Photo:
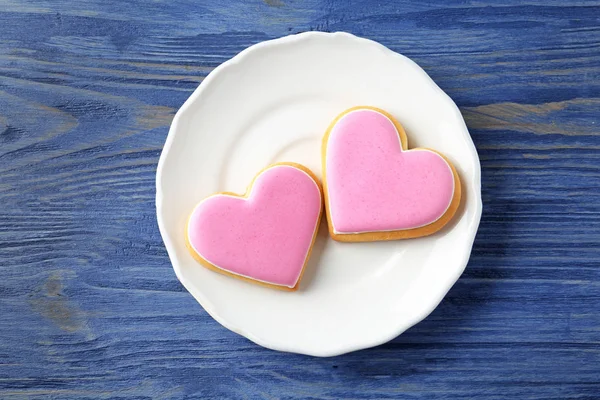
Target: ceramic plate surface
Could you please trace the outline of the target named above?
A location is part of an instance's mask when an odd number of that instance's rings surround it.
[[[182,283],[212,317],[226,327],[265,347],[278,350],[321,356],[330,356],[381,344],[392,339],[427,316],[439,303],[465,269],[481,216],[480,167],[477,153],[458,108],[417,64],[375,42],[344,33],[322,33],[310,32],[261,43],[249,48],[214,70],[185,103],[174,118],[158,167],[156,204],[158,223],[175,272]],[[284,292],[251,284],[210,271],[196,262],[185,247],[186,220],[198,201],[216,191],[244,192],[256,173],[269,164],[282,161],[299,162],[321,176],[321,140],[331,120],[344,110],[357,105],[375,106],[390,112],[402,123],[408,135],[409,147],[429,147],[444,153],[458,169],[463,187],[463,200],[455,217],[444,229],[430,237],[400,241],[356,244],[335,242],[328,237],[324,218],[306,272],[297,292]]]

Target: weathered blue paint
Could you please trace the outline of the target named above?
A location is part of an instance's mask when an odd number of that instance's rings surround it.
[[[469,2],[279,0],[257,1],[135,1],[0,0],[0,398],[275,398],[536,399],[600,399],[600,8],[597,2],[535,0],[527,2],[488,0]],[[154,179],[157,160],[174,112],[211,69],[253,43],[305,30],[343,30],[374,39],[416,60],[460,106],[482,159],[484,214],[468,269],[440,306],[428,319],[386,345],[329,360],[267,351],[222,328],[182,289],[171,268],[154,219]]]

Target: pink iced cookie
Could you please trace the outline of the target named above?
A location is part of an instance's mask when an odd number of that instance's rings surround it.
[[[334,240],[354,242],[412,238],[429,235],[441,229],[454,215],[460,202],[461,186],[456,170],[444,156],[431,149],[407,149],[407,138],[402,126],[390,115],[382,110],[371,107],[356,107],[346,111],[336,118],[326,133],[323,142],[323,181],[330,234]]]
[[[317,179],[311,171],[298,164],[284,163],[270,166],[259,173],[244,196],[227,193],[217,193],[205,199],[196,206],[189,219],[186,235],[188,247],[195,258],[210,269],[242,279],[285,290],[296,290],[313,246],[322,213],[322,191]]]

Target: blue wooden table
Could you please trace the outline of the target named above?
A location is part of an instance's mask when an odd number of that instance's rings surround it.
[[[333,399],[468,399],[600,399],[600,7],[598,2],[534,0],[520,6],[518,1],[342,1],[320,0],[210,1],[0,0],[0,399],[74,398]],[[307,30],[348,31],[380,42],[418,62],[460,106],[482,161],[484,214],[467,271],[430,317],[391,342],[379,347],[329,359],[273,352],[257,346],[215,323],[177,281],[159,235],[154,206],[156,165],[174,113],[211,70],[246,47],[260,41]]]

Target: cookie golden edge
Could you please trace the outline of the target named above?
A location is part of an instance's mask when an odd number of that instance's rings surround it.
[[[321,183],[317,176],[309,169],[303,165],[292,162],[282,162],[269,165],[258,172],[253,178],[246,190],[245,194],[240,194],[229,192],[216,192],[211,195],[226,195],[246,199],[248,198],[255,182],[258,177],[267,170],[279,166],[290,166],[303,171],[310,176],[317,185],[320,193],[321,205],[315,228],[307,255],[299,277],[294,287],[273,284],[257,280],[227,271],[211,263],[195,251],[189,240],[189,223],[191,216],[191,212],[186,223],[185,234],[186,247],[196,261],[209,270],[247,282],[261,286],[291,292],[298,290],[308,263],[310,259],[321,221],[323,213],[324,191]],[[199,201],[194,208],[199,204]]]
[[[332,239],[341,242],[362,242],[385,241],[416,238],[432,235],[440,230],[452,220],[459,208],[462,195],[462,190],[460,178],[456,169],[446,156],[435,150],[427,148],[418,148],[408,149],[408,141],[407,136],[401,124],[389,113],[379,108],[370,106],[357,106],[348,109],[339,114],[331,123],[328,127],[322,139],[322,147],[321,156],[323,176],[322,181],[325,208],[329,234]],[[454,190],[453,197],[445,213],[435,221],[427,225],[416,228],[390,231],[374,232],[352,233],[336,233],[331,219],[331,213],[329,204],[327,184],[326,156],[328,139],[333,128],[343,117],[349,113],[358,110],[372,110],[381,113],[390,119],[394,125],[400,137],[401,146],[403,151],[414,150],[426,150],[434,152],[442,157],[447,163],[451,169],[454,179]]]

